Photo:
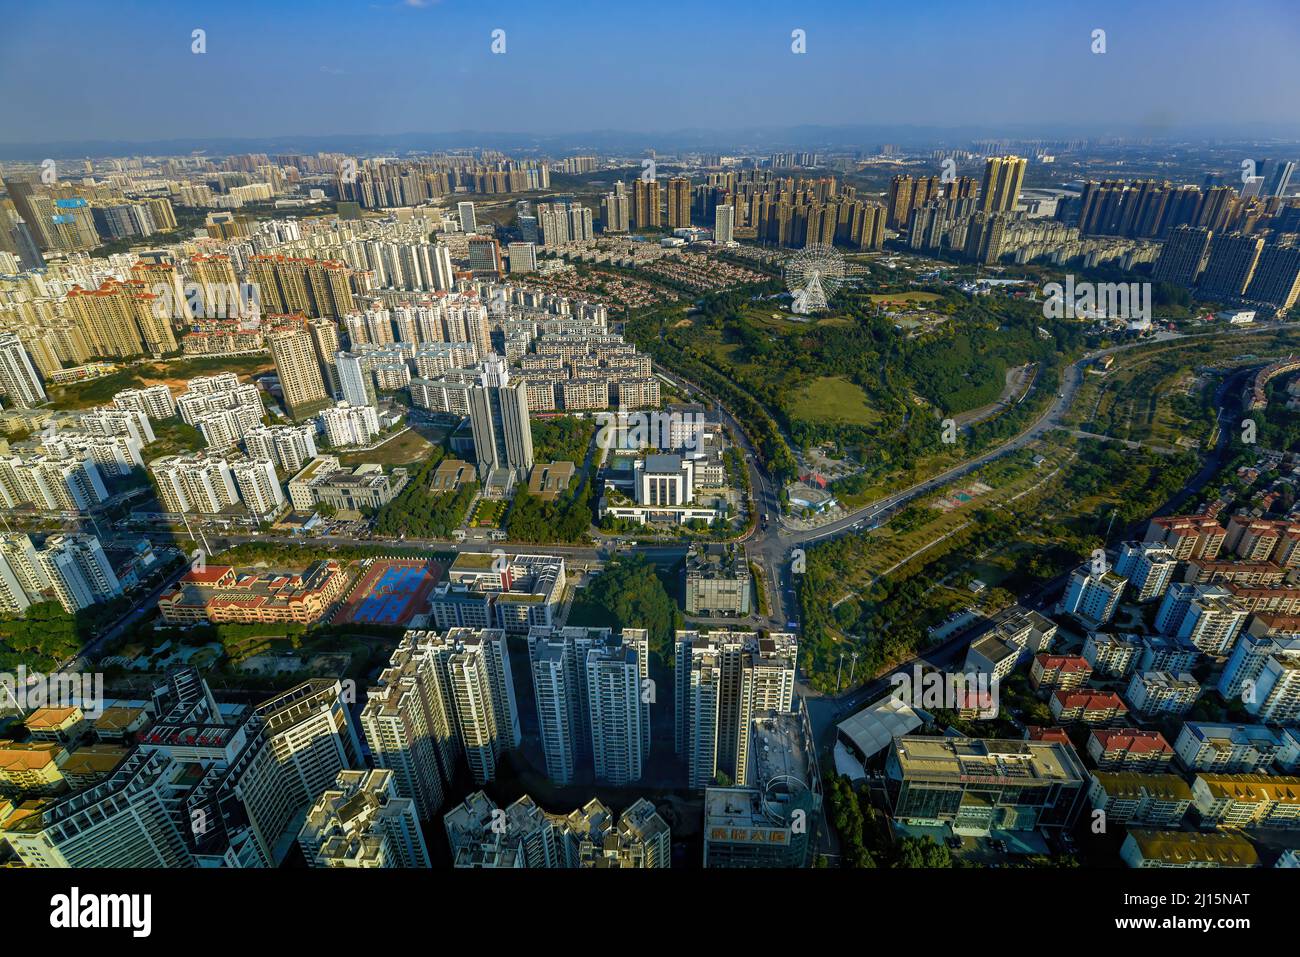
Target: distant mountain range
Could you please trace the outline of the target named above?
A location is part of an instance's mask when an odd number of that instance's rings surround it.
[[[702,151],[732,154],[794,150],[875,150],[886,143],[904,147],[962,148],[974,140],[1057,141],[1079,139],[1120,139],[1134,142],[1204,143],[1208,141],[1262,144],[1300,143],[1300,131],[1293,127],[1259,128],[1173,128],[1160,125],[1086,129],[1055,123],[991,127],[979,126],[947,127],[912,125],[872,125],[761,127],[726,130],[696,128],[657,132],[603,130],[569,133],[488,132],[483,131],[411,132],[377,135],[348,134],[259,137],[198,137],[147,141],[122,139],[27,143],[0,143],[0,160],[35,161],[48,157],[59,158],[142,155],[226,154],[255,152],[278,153],[333,151],[367,155],[463,149],[486,149],[554,156],[587,152],[639,155],[653,149],[663,152]]]

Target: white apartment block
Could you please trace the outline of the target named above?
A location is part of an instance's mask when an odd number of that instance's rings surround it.
[[[1162,596],[1172,579],[1177,563],[1170,548],[1161,543],[1139,542],[1126,542],[1121,545],[1114,569],[1116,574],[1129,580],[1138,602],[1146,602]]]
[[[149,466],[157,485],[163,506],[168,512],[214,514],[239,501],[238,492],[230,466],[224,458],[200,454],[169,456],[152,461]]]
[[[125,390],[116,394],[113,399],[113,406],[120,410],[133,410],[142,412],[154,420],[169,418],[176,414],[176,401],[169,389],[164,384],[145,388]]]
[[[588,650],[585,669],[587,682],[587,704],[592,736],[592,752],[596,778],[616,786],[623,786],[640,779],[649,756],[650,732],[650,700],[654,692],[648,677],[648,643],[645,630],[628,630],[624,631],[621,643],[608,642]]]
[[[1141,651],[1141,645],[1137,642],[1110,633],[1091,631],[1086,637],[1081,655],[1093,666],[1094,674],[1110,677],[1124,677],[1130,674],[1136,665]]]
[[[263,517],[271,516],[280,510],[286,500],[276,474],[274,463],[269,459],[255,458],[236,462],[232,470],[240,498],[252,514]]]
[[[129,436],[141,447],[155,441],[155,435],[147,413],[140,409],[102,407],[81,415],[79,422],[83,430],[91,434],[103,436]]]
[[[1060,606],[1061,611],[1074,614],[1086,623],[1096,627],[1111,621],[1127,583],[1125,579],[1111,571],[1106,571],[1100,574],[1093,574],[1089,565],[1082,565],[1072,573]]]
[[[341,868],[428,868],[432,866],[413,801],[398,795],[393,772],[385,769],[339,771],[335,784],[322,792],[311,808],[297,839],[309,866]]]
[[[35,369],[21,339],[15,333],[0,334],[0,390],[6,398],[6,405],[18,408],[33,408],[46,402],[47,397],[40,378]]]
[[[1148,719],[1160,716],[1182,716],[1192,708],[1200,694],[1200,686],[1189,673],[1174,674],[1166,671],[1136,672],[1130,680],[1123,697],[1125,701],[1133,711]]]
[[[292,426],[288,425],[274,426],[260,425],[244,434],[243,440],[245,450],[250,457],[267,459],[273,462],[286,474],[293,475],[317,455],[316,430],[310,425]]]
[[[346,402],[341,402],[333,408],[323,410],[319,416],[327,439],[331,446],[336,448],[341,447],[365,445],[380,432],[380,428],[376,409],[369,405],[352,405]]]
[[[1181,763],[1190,770],[1226,774],[1268,773],[1286,749],[1286,739],[1279,729],[1260,725],[1233,725],[1190,721],[1184,723],[1174,744],[1175,751]]]
[[[376,766],[392,771],[397,794],[413,801],[419,818],[428,820],[443,804],[446,786],[452,779],[462,748],[452,701],[428,633],[408,632],[391,655],[388,667],[381,672],[378,685],[370,689],[361,716],[361,724]]]
[[[1242,692],[1246,710],[1260,720],[1271,724],[1286,725],[1300,722],[1300,656],[1289,654],[1273,654],[1265,661],[1257,679]]]
[[[72,613],[99,602],[108,600],[123,593],[123,588],[108,560],[98,539],[90,535],[69,533],[51,536],[37,556],[42,573],[65,610]]]

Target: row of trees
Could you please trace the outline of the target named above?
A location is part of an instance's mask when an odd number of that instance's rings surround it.
[[[448,538],[462,523],[476,492],[476,482],[465,482],[456,492],[436,494],[429,490],[433,474],[445,453],[439,447],[415,473],[401,493],[378,511],[375,521],[375,534],[385,537],[407,536],[421,538]]]
[[[507,521],[507,533],[512,540],[526,542],[557,542],[576,543],[586,541],[593,518],[591,482],[583,481],[580,491],[572,495],[563,493],[554,500],[548,501],[530,492],[527,487],[520,487],[514,497]]]

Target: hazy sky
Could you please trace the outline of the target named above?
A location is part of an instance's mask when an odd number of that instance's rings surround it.
[[[480,0],[356,0],[175,2],[0,0],[0,143],[98,139],[153,140],[173,138],[427,131],[567,132],[600,129],[655,131],[819,124],[1017,125],[1039,123],[1095,130],[1139,125],[1153,133],[1209,125],[1240,133],[1256,124],[1300,136],[1300,1],[1254,0],[1248,4],[1186,0],[1006,0],[859,0],[855,2],[487,2]],[[806,30],[807,53],[791,53],[791,31]],[[192,30],[206,30],[207,53],[191,53]],[[1106,30],[1106,53],[1091,53],[1091,32]],[[506,53],[491,53],[492,30],[505,30]]]

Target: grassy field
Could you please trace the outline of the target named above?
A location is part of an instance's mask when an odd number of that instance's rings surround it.
[[[807,329],[812,326],[840,326],[852,324],[852,318],[841,315],[827,315],[814,318],[807,316],[796,316],[772,303],[748,305],[744,310],[746,318],[755,325],[779,333],[785,333]]]
[[[867,297],[873,304],[911,304],[936,301],[943,298],[937,293],[921,291],[906,291],[878,294],[871,294]]]
[[[198,451],[206,447],[202,434],[197,428],[187,425],[177,418],[154,422],[152,427],[155,434],[155,441],[146,446],[142,453],[146,462],[164,456]]]
[[[841,377],[822,377],[812,381],[795,396],[790,406],[792,417],[812,421],[821,421],[870,426],[878,422],[878,416],[870,407],[867,396],[859,386]]]
[[[376,463],[387,467],[408,466],[419,463],[428,457],[434,447],[435,442],[440,443],[446,434],[436,429],[421,427],[420,431],[410,427],[375,449],[339,455],[340,464],[351,467],[366,463]]]
[[[470,523],[473,527],[484,528],[500,528],[507,505],[506,501],[496,500],[480,499]]]

